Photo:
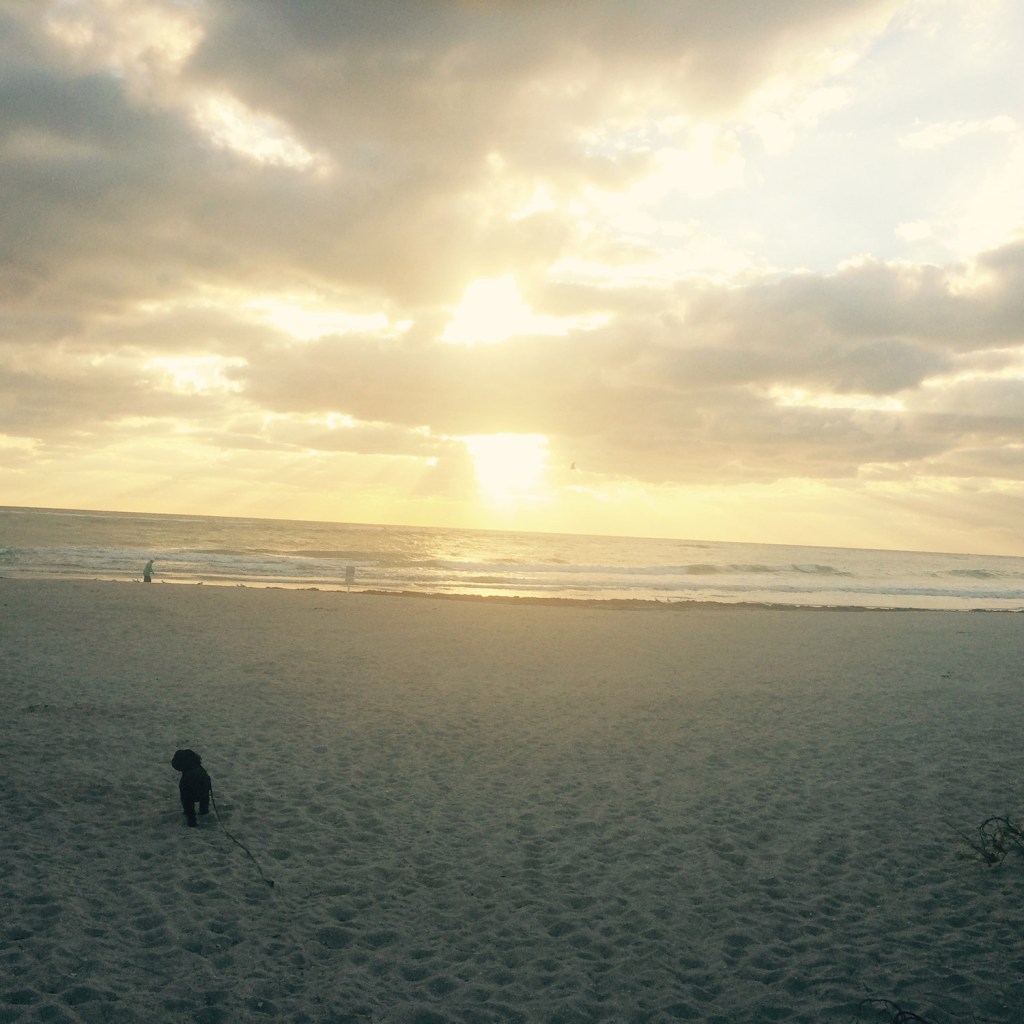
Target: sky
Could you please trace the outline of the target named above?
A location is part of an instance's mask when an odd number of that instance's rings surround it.
[[[0,504],[1024,555],[1024,4],[1006,0],[322,0],[0,0]]]

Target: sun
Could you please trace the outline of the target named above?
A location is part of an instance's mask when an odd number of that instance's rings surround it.
[[[490,503],[505,504],[539,499],[545,487],[545,473],[548,455],[548,439],[544,435],[530,434],[498,433],[500,434],[469,436],[462,438],[472,458],[478,491],[481,497]]]
[[[495,279],[479,279],[469,285],[442,336],[446,342],[464,345],[491,344],[520,333],[528,333],[534,326],[534,318],[531,309],[522,298],[515,280],[509,274]]]
[[[524,299],[515,278],[509,273],[500,277],[476,279],[467,286],[458,306],[451,310],[451,318],[439,337],[446,343],[468,346],[497,344],[511,338],[530,336],[564,336],[577,331],[588,331],[604,325],[610,320],[609,314],[602,312],[568,316],[560,316],[536,312]]]

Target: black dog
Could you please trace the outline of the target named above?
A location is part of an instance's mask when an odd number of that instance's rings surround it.
[[[181,803],[189,826],[197,827],[195,804],[199,804],[199,813],[203,815],[208,814],[212,788],[211,778],[201,763],[201,757],[192,749],[178,749],[171,760],[171,767],[183,773],[179,785]]]

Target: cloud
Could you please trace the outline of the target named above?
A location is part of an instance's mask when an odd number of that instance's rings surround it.
[[[1006,115],[998,115],[982,121],[962,121],[931,124],[918,128],[904,138],[903,144],[911,148],[936,149],[949,145],[965,137],[980,133],[993,133],[999,135],[1009,135],[1019,131],[1019,126],[1015,119]]]
[[[123,301],[125,293],[163,295],[194,286],[197,276],[265,288],[270,277],[357,283],[409,301],[462,290],[468,268],[489,261],[497,274],[546,244],[551,259],[567,238],[566,217],[551,211],[513,226],[476,205],[495,198],[495,153],[523,184],[544,180],[556,201],[585,185],[621,190],[647,168],[632,152],[613,149],[616,132],[648,124],[653,111],[691,110],[754,87],[786,42],[872,15],[886,5],[781,3],[750,10],[746,4],[590,4],[582,8],[539,8],[526,17],[518,4],[417,3],[375,4],[210,2],[199,9],[170,3],[98,1],[50,7],[30,71],[4,81],[10,128],[4,172],[20,217],[3,232],[32,256],[48,302]],[[686,150],[663,147],[649,155],[661,165],[653,173],[691,178]],[[327,178],[302,174],[301,154],[322,154],[334,170]],[[265,140],[296,161],[246,160],[258,147],[261,124]],[[225,148],[233,108],[236,137],[247,131],[253,141]],[[83,270],[85,245],[93,261],[102,250],[107,267]],[[9,294],[22,294],[33,281],[10,281]],[[594,132],[609,140],[611,149],[591,144]],[[240,110],[252,115],[252,125],[238,124]]]
[[[774,4],[596,0],[573,5],[486,0],[409,0],[393,3],[268,0],[94,0],[34,5],[0,1],[0,436],[0,466],[26,471],[25,451],[96,452],[144,442],[205,452],[250,481],[260,465],[315,462],[310,479],[399,480],[419,496],[468,496],[473,482],[463,437],[505,432],[547,436],[553,465],[577,463],[586,487],[657,488],[786,480],[978,478],[1017,481],[1024,324],[1024,260],[1020,118],[1005,105],[1017,58],[997,47],[1006,6],[943,5],[941,12],[891,0],[785,0]],[[461,297],[476,295],[486,317],[490,280],[518,298],[482,345],[453,345]]]

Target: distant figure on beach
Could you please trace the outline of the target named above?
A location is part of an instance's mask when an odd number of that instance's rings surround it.
[[[144,573],[144,582],[148,583],[152,583],[152,576],[154,560],[150,559],[146,564],[143,571]]]

